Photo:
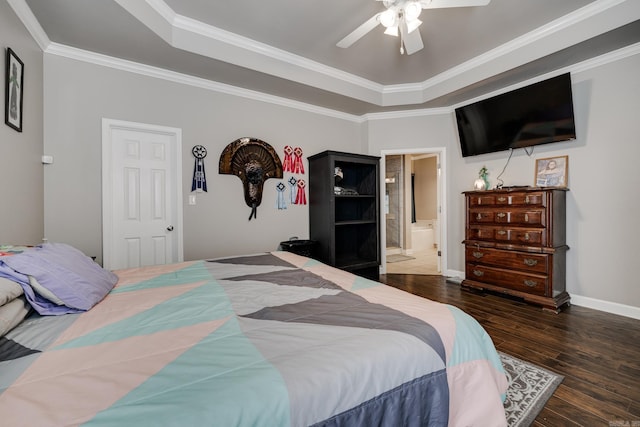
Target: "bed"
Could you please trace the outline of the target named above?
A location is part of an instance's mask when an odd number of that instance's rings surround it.
[[[10,426],[140,426],[441,426],[506,425],[502,402],[508,385],[498,354],[485,330],[471,317],[453,306],[437,303],[349,273],[290,252],[275,252],[107,272],[69,245],[50,243],[11,254],[0,254],[0,279],[20,284],[24,294],[14,299],[31,308],[31,313],[0,337],[0,424]]]

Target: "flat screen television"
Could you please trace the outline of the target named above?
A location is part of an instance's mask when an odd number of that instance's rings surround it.
[[[566,73],[540,82],[458,108],[455,112],[462,153],[464,157],[506,150],[575,139],[575,127],[570,73]]]

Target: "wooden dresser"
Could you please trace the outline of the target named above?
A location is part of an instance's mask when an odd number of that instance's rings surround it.
[[[465,256],[465,279],[462,283],[463,287],[491,290],[522,298],[526,301],[540,305],[545,309],[558,313],[562,305],[569,304],[570,297],[565,288],[566,264],[566,252],[569,248],[566,244],[566,189],[553,189],[530,187],[520,187],[495,190],[465,192],[466,205]]]

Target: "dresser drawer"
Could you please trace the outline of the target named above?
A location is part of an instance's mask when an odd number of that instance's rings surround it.
[[[495,194],[491,193],[483,194],[481,193],[479,194],[470,195],[468,202],[470,207],[487,206],[494,206],[496,203],[496,198]]]
[[[495,216],[496,212],[492,210],[471,209],[469,212],[469,224],[482,224],[493,223],[497,221]]]
[[[470,226],[466,229],[465,238],[468,240],[473,240],[490,241],[499,243],[529,246],[542,246],[546,245],[546,230],[542,229],[499,228],[492,226]]]
[[[495,240],[499,242],[535,246],[545,245],[546,243],[544,230],[540,229],[529,229],[504,228],[495,230]]]
[[[545,206],[545,198],[543,192],[514,192],[510,193],[499,194],[495,196],[495,204],[499,206],[509,205],[510,206],[519,206],[523,205],[530,206]]]
[[[470,263],[466,263],[466,279],[473,281],[495,285],[513,290],[525,292],[531,294],[542,296],[547,296],[546,292],[549,280],[548,276],[539,274],[529,274],[498,268]]]
[[[548,274],[551,254],[537,254],[488,248],[476,247],[470,245],[466,247],[466,262],[493,266],[519,270],[529,273]]]
[[[493,223],[501,225],[507,224],[537,226],[545,226],[545,212],[544,208],[534,209],[520,209],[516,208],[510,209],[469,209],[469,224],[486,224]]]
[[[489,227],[470,227],[466,229],[465,238],[468,240],[478,240],[491,241],[495,240],[495,228]]]
[[[495,222],[499,224],[515,224],[519,225],[542,226],[545,224],[544,209],[526,210],[516,209],[514,210],[500,210],[494,213]]]

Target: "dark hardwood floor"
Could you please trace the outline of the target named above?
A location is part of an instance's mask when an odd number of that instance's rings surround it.
[[[640,320],[625,317],[577,306],[566,307],[560,314],[546,312],[537,307],[506,296],[462,290],[458,284],[446,282],[443,276],[386,274],[379,277],[381,282],[430,299],[456,306],[473,316],[488,332],[498,350],[546,368],[564,376],[564,380],[538,416],[533,426],[611,426],[640,427]]]

